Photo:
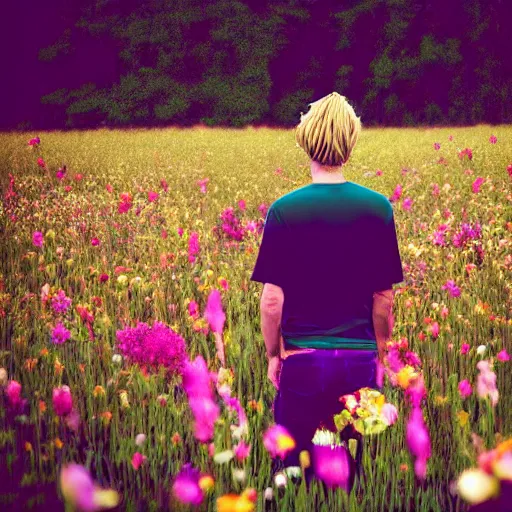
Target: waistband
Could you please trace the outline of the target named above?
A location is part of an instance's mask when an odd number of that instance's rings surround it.
[[[377,350],[377,344],[376,340],[370,339],[347,338],[330,336],[319,336],[316,335],[297,338],[283,338],[284,346],[285,350],[294,348],[308,348],[331,349],[348,349],[373,351]]]

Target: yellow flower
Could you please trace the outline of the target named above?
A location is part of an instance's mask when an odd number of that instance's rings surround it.
[[[223,496],[222,496],[217,499],[217,512],[251,512],[255,509],[255,505],[247,496],[241,495],[228,494]]]
[[[417,376],[414,370],[411,366],[407,365],[399,371],[397,375],[397,379],[399,386],[403,389],[407,389],[409,386],[411,381]]]
[[[436,395],[435,400],[436,405],[445,405],[448,401],[448,396]]]
[[[127,391],[121,391],[120,394],[120,398],[121,406],[126,409],[130,407],[130,405],[128,399],[128,395]]]
[[[470,414],[463,410],[462,410],[457,413],[457,417],[461,427],[463,427],[467,424],[469,416],[469,415]]]
[[[214,479],[209,475],[203,475],[199,480],[198,484],[201,489],[205,492],[209,491],[211,489],[214,487]]]
[[[304,471],[304,469],[310,467],[311,462],[309,452],[306,450],[302,450],[299,455],[299,459],[301,467]]]
[[[284,435],[279,435],[277,439],[277,445],[279,449],[279,450],[283,451],[284,450],[291,450],[295,448],[295,440],[290,436],[286,435],[282,434]]]

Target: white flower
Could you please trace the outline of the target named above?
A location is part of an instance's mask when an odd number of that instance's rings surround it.
[[[112,357],[112,362],[115,364],[121,364],[122,360],[122,356],[119,354],[114,354]]]
[[[268,501],[271,501],[273,498],[273,490],[271,487],[267,487],[264,492],[264,499]]]
[[[0,368],[0,385],[3,385],[7,384],[8,378],[8,374],[5,368]]]
[[[225,450],[227,451],[220,452],[214,455],[214,461],[219,464],[223,464],[229,462],[234,456],[234,452],[231,450]]]
[[[286,475],[290,478],[295,477],[301,477],[302,473],[301,467],[299,466],[290,466],[285,469],[285,471]]]
[[[317,429],[313,438],[312,443],[316,445],[320,445],[324,446],[327,445],[337,444],[338,440],[337,436],[333,432],[326,430],[321,429]]]
[[[478,355],[483,355],[485,353],[486,349],[486,345],[481,345],[477,347],[477,351],[476,351]]]
[[[280,472],[276,474],[274,478],[274,481],[277,487],[282,487],[286,486],[287,481],[287,477],[286,476],[283,472]]]
[[[138,434],[135,439],[135,443],[137,446],[141,446],[145,441],[146,439],[146,435],[142,433],[140,434]]]
[[[498,494],[500,487],[498,479],[477,468],[465,470],[459,477],[457,483],[457,491],[464,500],[472,504],[476,504],[481,503]]]
[[[237,468],[233,468],[233,476],[234,480],[242,483],[245,481],[246,477],[246,473],[244,469]]]

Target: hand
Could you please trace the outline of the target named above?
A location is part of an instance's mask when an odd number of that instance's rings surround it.
[[[276,389],[279,389],[279,384],[280,376],[282,365],[282,361],[280,356],[273,356],[268,359],[268,371],[267,375],[269,379]]]

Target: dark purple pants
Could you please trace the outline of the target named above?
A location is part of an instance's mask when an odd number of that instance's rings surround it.
[[[332,417],[343,409],[338,397],[352,393],[363,387],[377,388],[376,381],[376,371],[377,351],[338,349],[319,349],[313,352],[293,355],[283,361],[278,392],[274,404],[274,422],[285,427],[296,441],[296,448],[284,459],[284,466],[299,466],[299,454],[303,449],[312,453],[312,438],[317,428],[324,426],[330,430],[336,431]]]

